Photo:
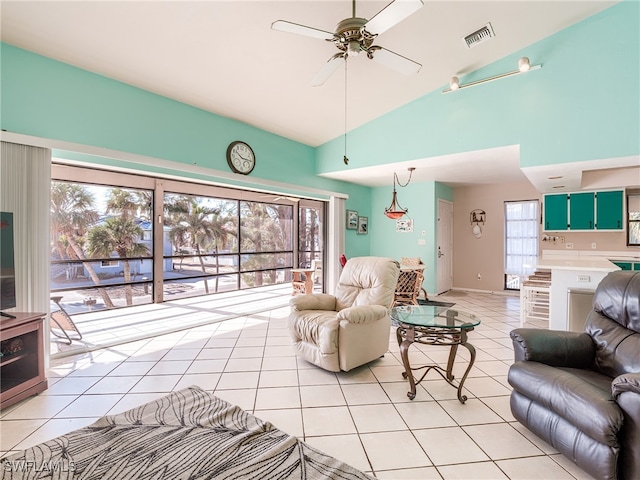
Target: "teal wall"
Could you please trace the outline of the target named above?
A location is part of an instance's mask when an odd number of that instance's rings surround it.
[[[542,64],[543,68],[526,74],[480,85],[445,95],[440,94],[446,85],[349,133],[349,168],[356,168],[509,145],[520,145],[522,167],[627,156],[640,154],[639,134],[640,130],[640,2],[630,1],[618,4],[461,79],[462,84],[516,69],[519,57],[528,56],[533,64]],[[335,139],[318,148],[317,161],[318,172],[325,173],[346,168],[341,163],[341,139]],[[429,75],[428,67],[419,75]]]
[[[412,182],[406,187],[397,189],[398,200],[402,207],[408,209],[408,213],[404,218],[413,220],[413,232],[405,233],[396,231],[396,221],[387,218],[383,212],[391,204],[393,187],[377,187],[372,189],[371,207],[373,212],[369,218],[369,234],[371,238],[371,251],[373,255],[386,256],[398,259],[402,257],[420,257],[426,265],[424,286],[428,292],[436,292],[436,238],[438,199],[453,201],[453,193],[451,188],[438,182],[428,182],[416,183]],[[418,244],[421,239],[426,240],[424,245]],[[399,178],[404,183],[407,178]],[[424,230],[426,235],[421,235]]]
[[[3,43],[0,47],[1,83],[0,128],[11,132],[99,147],[175,162],[178,166],[174,168],[156,165],[144,167],[149,173],[176,174],[189,178],[220,181],[213,172],[182,170],[178,165],[185,164],[229,172],[226,160],[226,148],[230,142],[240,139],[248,142],[256,152],[257,164],[250,177],[238,176],[238,180],[225,182],[231,185],[250,185],[254,179],[284,182],[293,186],[288,193],[302,193],[294,188],[298,185],[348,194],[347,208],[359,210],[365,216],[370,213],[370,188],[317,176],[315,172],[315,149],[311,147],[149,92]],[[55,151],[57,156],[87,160],[99,165],[139,169],[140,165],[127,160],[78,155],[71,152]],[[349,236],[345,253],[349,256],[364,255],[369,253],[369,239],[367,235]]]

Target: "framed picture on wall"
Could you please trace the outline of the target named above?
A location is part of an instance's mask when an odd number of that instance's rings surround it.
[[[368,234],[368,217],[359,216],[357,219],[357,233],[360,234]]]
[[[358,227],[358,212],[356,211],[350,210],[346,210],[346,228],[350,230],[356,230]]]
[[[409,233],[413,232],[413,220],[411,219],[397,219],[396,222],[396,231],[398,232],[405,233]]]

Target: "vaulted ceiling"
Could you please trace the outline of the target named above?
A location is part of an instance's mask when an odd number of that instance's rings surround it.
[[[345,73],[338,69],[323,86],[311,87],[311,79],[337,50],[331,42],[272,30],[272,22],[282,19],[332,32],[340,20],[351,17],[353,3],[349,0],[257,1],[1,1],[1,40],[2,41],[257,127],[311,146],[317,146],[345,133]],[[420,72],[413,76],[405,76],[360,55],[348,61],[348,129],[352,129],[446,85],[452,75],[463,75],[506,56],[617,3],[613,1],[436,1],[424,0],[424,6],[414,14],[380,35],[374,43],[422,64]],[[496,36],[470,50],[461,39],[489,22]],[[388,3],[383,1],[361,0],[356,3],[357,17],[371,18]],[[522,177],[517,162],[508,169],[498,161],[494,173],[498,182],[507,174]],[[512,155],[514,149],[507,148],[495,153]],[[372,171],[369,184],[376,184]]]

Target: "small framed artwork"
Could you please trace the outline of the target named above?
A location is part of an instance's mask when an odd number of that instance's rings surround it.
[[[358,227],[358,212],[356,211],[350,210],[346,210],[346,228],[350,230],[356,230]]]
[[[368,234],[368,217],[359,216],[357,220],[357,233],[360,234]]]
[[[396,222],[396,231],[398,232],[405,233],[409,233],[413,232],[413,220],[411,219],[397,219]]]

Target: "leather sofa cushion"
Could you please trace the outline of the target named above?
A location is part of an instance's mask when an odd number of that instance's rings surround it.
[[[336,310],[341,310],[348,307],[354,306],[371,305],[375,304],[389,307],[392,303],[399,272],[399,263],[391,259],[382,257],[356,257],[346,262],[335,291],[336,303]]]
[[[595,359],[595,368],[602,374],[613,377],[628,373],[640,373],[640,334],[623,327],[617,322],[593,310],[588,317],[585,329],[586,333],[591,336],[596,346]]]
[[[618,447],[617,435],[624,422],[623,412],[613,400],[611,390],[611,378],[590,370],[552,367],[541,363],[529,361],[515,362],[510,368],[508,379],[510,384],[519,392],[535,402],[545,407],[564,419],[593,439],[612,447]]]
[[[298,312],[295,316],[290,316],[289,321],[289,329],[294,342],[304,342],[316,345],[323,354],[330,354],[337,353],[338,349],[338,336],[339,320],[335,311],[307,310],[302,312]]]
[[[593,310],[613,320],[625,328],[640,333],[640,294],[640,272],[636,271],[619,271],[608,274],[599,284],[594,295],[593,304]]]

